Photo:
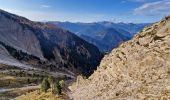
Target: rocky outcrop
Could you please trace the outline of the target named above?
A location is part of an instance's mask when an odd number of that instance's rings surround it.
[[[119,48],[115,49],[109,54],[104,57],[100,65],[97,70],[88,79],[82,80],[77,81],[77,84],[70,87],[72,90],[72,95],[73,99],[78,100],[169,100],[170,98],[170,17],[166,17],[165,19],[148,27],[144,28],[142,32],[136,35],[132,40],[122,44]]]

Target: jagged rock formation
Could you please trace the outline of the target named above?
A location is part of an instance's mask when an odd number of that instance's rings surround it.
[[[84,75],[90,75],[96,68],[100,61],[102,57],[102,55],[98,49],[98,48],[91,44],[90,44],[72,33],[66,30],[64,30],[55,26],[51,24],[40,23],[38,22],[34,22],[22,17],[0,10],[0,46],[3,46],[12,56],[18,60],[23,60],[27,62],[33,58],[37,59],[37,63],[34,65],[38,66],[37,64],[39,63],[43,63],[44,64],[39,66],[45,66],[44,67],[44,68],[49,69],[53,71],[66,69],[71,71],[75,73],[80,73]],[[46,67],[48,66],[49,68]]]
[[[85,80],[81,79],[78,79],[77,83],[71,87],[73,93],[72,94],[73,99],[78,100],[170,100],[170,16],[163,20],[150,26],[145,28],[142,32],[136,35],[132,40],[122,44],[119,48],[113,50],[110,54],[105,56],[100,65],[98,69],[89,78]]]

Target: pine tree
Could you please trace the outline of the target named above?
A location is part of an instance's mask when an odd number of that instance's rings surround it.
[[[55,85],[55,90],[58,95],[61,95],[62,91],[62,88],[59,82],[59,80]]]
[[[44,78],[41,84],[41,90],[44,92],[48,92],[46,91],[50,88],[50,84],[47,79],[48,78]]]
[[[60,80],[62,81],[59,81],[61,87],[64,87],[64,83],[65,85],[64,80]]]
[[[28,77],[27,82],[29,85],[30,83],[30,79]]]
[[[48,76],[48,81],[50,82],[51,88],[51,92],[54,93],[54,84],[55,80],[53,76]]]

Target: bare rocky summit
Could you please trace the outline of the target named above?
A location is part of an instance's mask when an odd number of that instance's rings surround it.
[[[163,20],[145,28],[143,31],[138,34],[131,40],[127,42],[122,44],[119,48],[115,49],[109,54],[104,57],[100,65],[96,71],[87,79],[77,78],[78,81],[69,88],[72,90],[72,95],[71,95],[74,100],[170,100],[170,16],[163,19]]]

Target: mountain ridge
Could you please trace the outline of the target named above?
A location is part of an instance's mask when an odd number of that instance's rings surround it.
[[[101,100],[146,100],[154,99],[152,100],[166,99],[166,100],[170,99],[170,86],[169,88],[170,80],[170,50],[170,15],[163,20],[145,28],[131,40],[120,45],[117,49],[113,49],[111,53],[105,56],[101,62],[98,68],[88,79],[84,79],[78,76],[77,82],[70,87],[72,91],[72,98],[77,100],[81,99],[86,100],[90,100],[94,99]]]
[[[61,68],[59,69],[65,68],[70,70],[74,72],[78,72],[88,76],[97,67],[98,63],[102,57],[102,55],[98,49],[98,48],[91,44],[87,42],[70,32],[66,30],[64,30],[60,28],[48,23],[34,22],[22,17],[0,10],[0,22],[1,20],[0,29],[0,41],[9,46],[11,46],[16,49],[26,53],[30,55],[33,55],[39,58],[44,62],[45,61],[48,65],[53,66],[55,70],[56,69]],[[77,63],[73,60],[76,59]],[[38,60],[37,63],[39,62]]]
[[[100,51],[105,52],[109,52],[114,48],[115,48],[120,45],[120,43],[124,42],[125,41],[130,40],[137,32],[141,31],[144,27],[145,26],[149,25],[149,23],[138,24],[128,23],[120,23],[108,22],[104,21],[104,22],[84,23],[80,23],[64,22],[48,22],[57,26],[68,30],[75,33],[77,35],[90,43],[91,43],[98,47]],[[119,40],[112,38],[104,39],[104,36],[108,34],[111,34],[112,33],[112,36],[116,36],[115,37],[119,35]],[[113,42],[108,42],[104,40],[110,40],[108,39],[115,41]],[[111,31],[111,32],[107,31],[110,29],[114,30],[116,31]],[[88,37],[90,38],[87,38]],[[122,41],[119,41],[120,40]]]

